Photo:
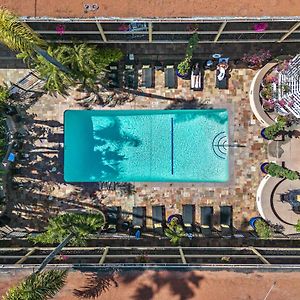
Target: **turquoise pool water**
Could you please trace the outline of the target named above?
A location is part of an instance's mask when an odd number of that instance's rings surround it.
[[[125,182],[131,181],[136,182],[154,181],[158,182],[226,182],[229,178],[228,153],[228,114],[227,110],[129,110],[89,111],[67,110],[64,117],[64,179],[68,182],[97,182],[102,181]]]

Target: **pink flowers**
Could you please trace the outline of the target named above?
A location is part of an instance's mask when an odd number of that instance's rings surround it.
[[[268,27],[268,23],[264,23],[265,22],[261,23],[258,23],[254,24],[253,29],[255,32],[261,32],[265,31]]]
[[[271,52],[268,50],[261,50],[254,54],[244,54],[242,60],[252,66],[260,66],[266,61],[272,57]]]
[[[286,104],[286,101],[282,99],[277,101],[283,108]]]
[[[65,25],[61,24],[58,24],[56,27],[56,31],[58,35],[63,35],[65,32]]]
[[[278,83],[278,77],[271,74],[270,74],[266,75],[266,76],[264,80],[266,83]]]

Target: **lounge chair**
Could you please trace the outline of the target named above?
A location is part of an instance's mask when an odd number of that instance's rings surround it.
[[[224,72],[219,72],[221,71],[217,69],[216,74],[216,88],[221,89],[228,89],[228,72],[227,70],[223,71],[226,73],[222,74]]]
[[[221,232],[222,236],[231,236],[233,227],[232,224],[232,206],[220,206],[220,222]]]
[[[132,219],[133,233],[135,234],[137,230],[140,230],[141,233],[146,226],[146,207],[139,206],[137,207],[133,207],[133,221]]]
[[[203,80],[202,71],[198,63],[193,67],[191,74],[191,82],[190,80],[191,85],[191,89],[195,91],[199,91],[203,90]]]
[[[143,65],[142,68],[142,86],[148,88],[152,88],[153,86],[153,68],[149,65]]]
[[[135,89],[137,88],[137,80],[136,71],[134,65],[125,65],[123,75],[124,84],[126,88]]]
[[[120,87],[119,76],[118,66],[116,65],[111,65],[110,67],[109,65],[108,82],[108,86],[111,88],[118,88]]]
[[[152,213],[153,227],[153,231],[158,234],[163,236],[165,225],[166,227],[165,205],[161,205],[159,206],[152,206]]]
[[[203,90],[202,79],[202,75],[200,72],[199,75],[194,75],[194,71],[192,69],[191,78],[191,89],[195,91],[199,91]]]
[[[176,88],[176,78],[175,69],[173,65],[167,65],[164,70],[165,78],[165,87],[170,88]]]
[[[213,207],[211,206],[205,206],[201,207],[201,230],[202,234],[206,236],[210,236],[212,233],[212,225]]]
[[[191,233],[194,231],[195,219],[195,205],[189,204],[187,205],[183,205],[183,210],[182,214],[183,222],[185,230],[187,233]]]
[[[107,231],[113,233],[118,231],[118,227],[121,217],[121,207],[119,206],[110,206],[112,207],[107,207]]]

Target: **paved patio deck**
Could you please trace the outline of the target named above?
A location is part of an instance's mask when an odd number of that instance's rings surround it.
[[[190,82],[179,79],[177,89],[168,90],[163,87],[164,80],[163,72],[156,71],[156,89],[140,89],[141,94],[132,101],[113,107],[102,107],[95,105],[94,109],[161,109],[214,107],[213,108],[229,107],[232,113],[231,140],[247,147],[241,148],[235,148],[232,153],[233,161],[233,175],[231,185],[219,186],[201,184],[174,186],[170,184],[156,184],[150,183],[136,185],[132,182],[129,188],[134,188],[133,192],[129,193],[120,186],[113,184],[79,184],[75,185],[63,183],[63,112],[68,109],[82,109],[74,99],[74,95],[65,98],[44,95],[28,109],[27,127],[31,135],[25,146],[25,152],[30,155],[29,160],[22,162],[18,166],[21,174],[15,175],[15,180],[22,185],[12,191],[11,198],[12,222],[39,229],[43,227],[50,215],[54,215],[65,209],[75,207],[92,207],[96,205],[121,205],[123,210],[131,212],[134,205],[143,205],[147,207],[147,214],[151,215],[151,205],[158,204],[165,204],[167,215],[181,212],[182,204],[193,203],[197,205],[196,220],[199,221],[199,205],[212,205],[216,213],[214,222],[218,223],[219,205],[233,205],[234,227],[246,229],[248,219],[258,214],[255,199],[256,189],[262,177],[259,167],[260,163],[267,159],[266,145],[260,136],[261,127],[251,112],[248,96],[249,87],[256,71],[245,69],[234,69],[231,73],[228,90],[219,90],[215,88],[215,72],[205,71],[204,92],[194,92],[190,90]],[[14,77],[18,76],[19,71],[15,70]]]

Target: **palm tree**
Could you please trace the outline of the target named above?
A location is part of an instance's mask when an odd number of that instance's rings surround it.
[[[105,217],[102,212],[98,212],[94,214],[71,213],[69,214],[63,214],[56,217],[50,220],[45,232],[40,234],[30,240],[36,243],[54,243],[61,242],[44,260],[39,267],[36,272],[37,273],[41,272],[47,265],[62,249],[65,246],[69,243],[73,245],[85,245],[85,240],[89,234],[93,234],[100,230],[104,226],[105,222]]]
[[[42,56],[48,61],[62,71],[67,73],[71,72],[69,70],[54,58],[47,53],[43,48],[47,48],[47,43],[40,38],[30,27],[20,21],[18,17],[14,14],[5,8],[0,8],[0,41],[12,50],[20,52],[26,54],[27,57],[31,57],[35,53],[36,53]]]
[[[35,242],[46,243],[53,243],[60,242],[60,244],[46,257],[37,270],[17,286],[10,289],[2,300],[46,300],[52,298],[64,285],[67,275],[67,271],[56,270],[44,271],[44,269],[47,265],[62,249],[66,244],[70,243],[74,245],[83,245],[88,235],[96,232],[104,226],[105,222],[105,216],[101,211],[94,214],[89,214],[73,213],[60,215],[50,220],[45,232],[31,239]]]
[[[7,293],[3,296],[2,300],[28,300],[32,299],[37,300],[44,300],[51,299],[64,285],[66,280],[67,274],[67,270],[48,270],[50,271],[43,272],[36,274],[32,274],[23,281],[18,285],[9,289]]]
[[[29,57],[27,53],[23,53],[18,56],[24,60],[29,62],[31,68],[36,70],[46,81],[44,88],[47,92],[54,93],[65,94],[68,87],[80,84],[82,89],[88,91],[97,91],[99,82],[103,82],[107,67],[110,63],[119,61],[123,55],[119,49],[115,48],[105,48],[99,49],[95,46],[84,44],[76,44],[72,45],[53,45],[49,46],[47,52],[58,61],[69,69],[71,73],[65,73],[55,67],[47,60],[43,56],[37,55],[34,60],[29,60]]]

